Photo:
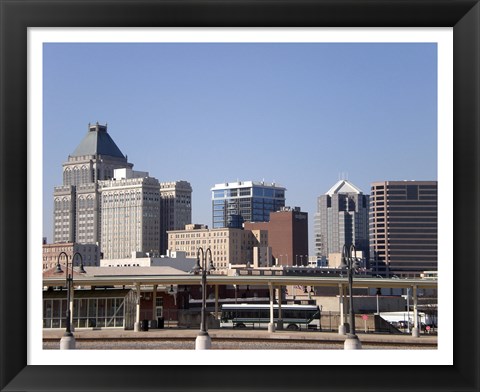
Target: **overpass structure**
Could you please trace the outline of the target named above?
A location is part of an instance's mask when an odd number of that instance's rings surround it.
[[[233,276],[211,274],[207,278],[207,285],[215,287],[215,314],[219,315],[218,292],[218,286],[235,285],[248,285],[265,286],[269,288],[269,296],[271,307],[271,317],[273,321],[273,312],[274,290],[278,290],[277,298],[281,298],[280,291],[282,287],[289,286],[338,287],[340,302],[340,318],[344,321],[345,313],[346,293],[348,286],[348,277],[332,276],[284,275],[282,270],[262,271],[261,275],[254,270],[250,270],[245,274]],[[73,287],[87,287],[126,286],[134,288],[137,292],[136,313],[136,325],[140,320],[140,293],[142,288],[153,288],[154,294],[159,286],[182,285],[188,286],[201,285],[201,275],[194,275],[186,273],[170,274],[155,274],[151,273],[131,274],[125,273],[127,269],[119,269],[112,267],[108,269],[95,267],[85,267],[86,274],[74,273]],[[417,294],[417,289],[437,289],[437,279],[407,278],[382,278],[359,275],[353,279],[353,288],[394,288],[412,289],[414,323],[418,323]],[[43,287],[50,287],[63,286],[66,282],[63,274],[51,274],[43,276]],[[73,297],[72,295],[70,306],[73,306]]]

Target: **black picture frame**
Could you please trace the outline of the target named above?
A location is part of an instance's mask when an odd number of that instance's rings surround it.
[[[0,0],[1,55],[0,172],[0,390],[5,391],[238,391],[394,391],[479,391],[479,294],[479,179],[480,5],[474,0],[309,0],[250,1],[228,0],[169,1],[153,0],[84,1],[74,0]],[[454,51],[454,244],[454,292],[452,316],[454,320],[454,365],[445,366],[295,366],[291,358],[285,358],[285,366],[114,366],[27,366],[27,208],[27,167],[27,28],[32,27],[151,27],[155,26],[230,27],[453,27]],[[422,352],[428,365],[428,357],[436,352]]]

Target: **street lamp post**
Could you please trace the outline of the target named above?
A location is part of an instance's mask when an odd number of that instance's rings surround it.
[[[410,289],[408,286],[407,291],[407,332],[409,335],[410,331],[410,305],[409,301],[410,293]]]
[[[355,333],[355,317],[353,303],[353,276],[354,272],[358,269],[359,264],[356,255],[356,247],[352,244],[349,249],[346,245],[343,246],[342,257],[340,268],[347,268],[349,291],[349,317],[350,331],[347,335],[344,345],[344,349],[348,350],[357,349],[361,349],[362,347],[361,343]]]
[[[376,302],[377,310],[376,314],[378,315],[380,314],[379,309],[379,297],[381,294],[381,288],[377,288],[376,291]]]
[[[211,349],[211,339],[207,331],[206,310],[206,288],[207,274],[215,270],[212,260],[212,254],[210,248],[207,248],[205,252],[201,246],[197,251],[197,264],[193,267],[192,272],[196,274],[201,272],[202,276],[201,284],[202,288],[202,300],[201,319],[200,330],[199,334],[196,339],[195,348],[197,350]],[[210,262],[207,268],[207,263],[208,255],[210,255]],[[200,252],[202,257],[201,260],[201,265],[200,262]]]
[[[75,349],[75,339],[71,330],[70,300],[71,296],[71,291],[73,284],[73,266],[74,260],[77,255],[80,257],[80,262],[79,273],[85,273],[83,262],[83,258],[79,252],[75,252],[72,257],[71,264],[71,274],[69,274],[69,264],[67,252],[61,251],[57,258],[57,264],[55,273],[63,273],[60,263],[60,257],[65,254],[66,260],[66,272],[67,302],[65,322],[66,324],[66,330],[63,336],[60,341],[60,349]]]

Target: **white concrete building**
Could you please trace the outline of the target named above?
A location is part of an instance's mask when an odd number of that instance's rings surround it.
[[[129,258],[133,252],[150,252],[154,254],[159,254],[160,236],[160,200],[159,183],[157,179],[148,176],[147,172],[136,172],[132,170],[115,170],[114,179],[106,181],[99,181],[98,186],[100,195],[101,215],[101,249],[104,259],[116,259]]]
[[[101,267],[171,267],[186,272],[190,272],[196,263],[196,258],[192,258],[186,257],[186,253],[178,251],[179,252],[167,252],[167,255],[156,257],[152,257],[142,252],[132,252],[131,257],[130,258],[114,259],[103,259],[99,262]]]

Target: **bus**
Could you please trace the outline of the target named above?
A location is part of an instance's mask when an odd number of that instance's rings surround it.
[[[423,271],[420,276],[421,276],[421,279],[432,280],[438,280],[438,271]]]
[[[266,327],[270,321],[270,304],[250,304],[244,303],[242,304],[228,304],[222,305],[221,314],[220,327],[240,328],[253,327]],[[284,328],[291,330],[308,329],[321,329],[321,322],[320,324],[321,313],[319,307],[314,305],[281,305],[281,314]],[[277,322],[279,313],[278,304],[273,304],[274,316],[274,322]]]

